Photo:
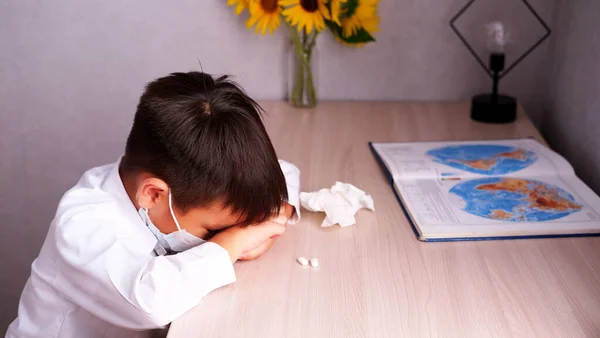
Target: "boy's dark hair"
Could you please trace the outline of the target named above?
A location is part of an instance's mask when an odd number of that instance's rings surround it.
[[[140,99],[121,163],[125,173],[148,172],[165,181],[171,189],[174,205],[184,212],[197,207],[206,207],[216,202],[223,202],[235,212],[244,215],[244,225],[262,222],[277,213],[282,203],[288,199],[285,179],[272,144],[261,119],[262,108],[235,83],[224,76],[215,79],[206,73],[190,72],[186,73],[174,73],[149,83]]]

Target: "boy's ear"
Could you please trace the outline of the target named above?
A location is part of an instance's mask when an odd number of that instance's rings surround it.
[[[167,184],[162,180],[158,178],[154,177],[148,177],[141,180],[138,186],[137,197],[137,201],[140,207],[150,209],[156,205],[164,199],[164,200],[168,199],[169,188]]]

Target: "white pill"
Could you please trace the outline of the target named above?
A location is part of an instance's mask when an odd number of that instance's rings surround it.
[[[319,266],[319,263],[317,258],[312,258],[310,261],[310,265],[315,268]]]
[[[298,259],[297,257],[297,261],[300,265],[304,266],[308,265],[308,261],[307,259],[303,257],[299,257]]]

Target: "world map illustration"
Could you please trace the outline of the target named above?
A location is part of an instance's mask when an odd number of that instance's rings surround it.
[[[490,219],[514,222],[542,222],[558,219],[582,210],[582,205],[577,202],[572,195],[558,187],[540,181],[520,178],[501,178],[485,178],[470,180],[456,185],[450,189],[450,193],[460,197],[464,202],[461,207],[465,211],[472,214]]]
[[[529,150],[521,148],[501,145],[494,145],[480,144],[478,145],[463,145],[447,146],[430,150],[426,153],[433,161],[458,169],[474,173],[488,175],[503,175],[521,170],[533,164],[537,159],[537,155],[533,152]]]

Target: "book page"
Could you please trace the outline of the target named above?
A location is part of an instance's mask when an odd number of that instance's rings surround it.
[[[552,176],[532,179],[516,177],[459,177],[432,179],[408,178],[395,181],[395,186],[409,214],[425,238],[437,238],[499,236],[521,235],[545,233],[555,234],[570,233],[600,232],[600,199],[574,175],[564,176]]]
[[[373,143],[373,147],[378,153],[390,171],[394,179],[445,178],[460,178],[516,175],[522,177],[565,175],[573,175],[573,169],[567,161],[556,153],[533,139],[521,139],[517,140],[503,140],[464,142],[432,142],[410,143]]]

